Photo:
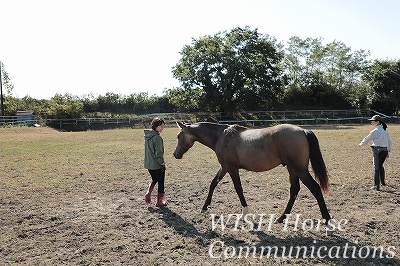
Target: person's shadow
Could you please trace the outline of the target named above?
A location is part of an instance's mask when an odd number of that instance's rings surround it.
[[[262,231],[250,231],[258,237],[259,242],[251,246],[251,251],[248,258],[273,259],[313,259],[320,263],[326,263],[345,266],[350,265],[358,266],[361,265],[369,265],[373,266],[382,265],[391,265],[395,266],[400,265],[400,259],[395,257],[397,247],[389,248],[387,243],[382,243],[382,247],[374,247],[360,244],[335,235],[324,238],[316,237],[318,240],[311,237],[297,236],[289,236],[284,238],[280,238],[267,234]],[[149,211],[161,213],[163,221],[177,233],[185,237],[194,238],[197,244],[202,245],[208,250],[211,242],[225,243],[225,247],[230,246],[244,246],[243,240],[237,239],[230,235],[222,235],[217,232],[210,229],[203,233],[198,231],[195,226],[170,209],[166,207]]]

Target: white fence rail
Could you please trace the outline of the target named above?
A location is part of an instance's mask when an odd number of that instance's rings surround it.
[[[32,126],[36,124],[39,124],[39,121],[33,116],[26,117],[24,116],[0,116],[0,126]]]
[[[282,123],[303,124],[352,124],[365,123],[373,114],[378,114],[385,118],[390,123],[400,123],[400,117],[391,116],[387,116],[370,109],[362,109],[360,110],[307,110],[285,111],[261,111],[234,113],[165,113],[149,114],[141,116],[129,118],[87,118],[65,119],[48,119],[40,123],[36,117],[20,116],[0,116],[0,127],[11,126],[33,126],[41,123],[60,130],[73,131],[82,131],[90,129],[108,129],[122,127],[149,127],[149,122],[153,117],[158,116],[164,118],[167,123],[175,123],[175,121],[180,121],[194,123],[194,122],[209,121],[228,124],[238,124],[248,126],[265,126]]]

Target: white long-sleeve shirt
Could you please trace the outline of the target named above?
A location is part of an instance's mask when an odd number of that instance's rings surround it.
[[[364,145],[370,143],[368,142],[372,142],[372,146],[381,147],[387,147],[388,151],[391,151],[392,148],[392,144],[388,131],[383,129],[382,125],[378,125],[361,141],[359,145]]]

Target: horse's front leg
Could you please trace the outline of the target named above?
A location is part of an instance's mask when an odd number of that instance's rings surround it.
[[[243,218],[248,212],[248,207],[245,199],[243,193],[243,189],[241,183],[238,169],[233,169],[235,170],[230,170],[229,173],[233,182],[234,186],[235,189],[240,200],[242,207],[242,214],[241,218],[243,219]]]
[[[211,202],[214,190],[217,185],[222,178],[226,175],[227,171],[224,167],[221,167],[217,173],[216,174],[210,185],[209,192],[206,200],[204,205],[203,206],[201,211],[202,213],[206,211],[207,211],[208,206],[212,203]]]

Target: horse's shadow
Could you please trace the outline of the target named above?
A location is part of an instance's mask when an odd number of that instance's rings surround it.
[[[249,253],[249,259],[284,259],[291,260],[302,259],[315,260],[320,263],[327,263],[337,265],[358,265],[400,265],[400,260],[394,256],[396,251],[395,249],[388,250],[387,243],[382,243],[382,249],[377,249],[373,257],[374,247],[363,245],[351,240],[334,235],[326,238],[307,236],[290,236],[281,238],[266,234],[264,231],[250,231],[260,239],[250,247],[256,251]],[[244,241],[236,238],[230,234],[220,234],[219,232],[211,230],[211,228],[204,232],[200,232],[194,225],[183,218],[177,213],[166,207],[167,208],[148,209],[152,212],[157,212],[162,214],[162,219],[167,225],[175,230],[180,235],[186,237],[194,238],[197,244],[205,247],[205,251],[208,251],[212,243],[225,243],[226,246],[232,246],[236,247],[245,246]],[[294,249],[289,253],[290,246]],[[274,250],[268,247],[276,247]],[[300,251],[297,255],[297,247]],[[293,256],[290,259],[289,255]]]

